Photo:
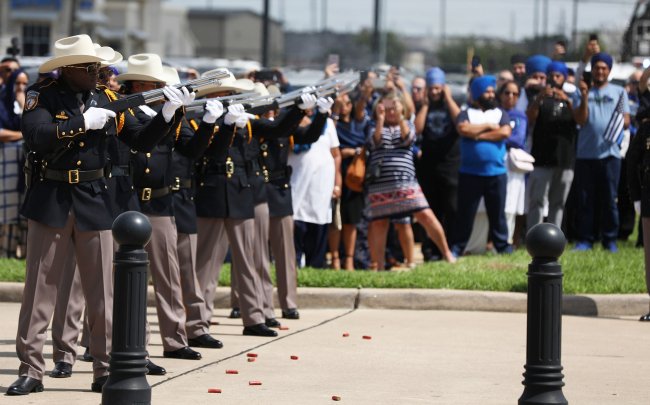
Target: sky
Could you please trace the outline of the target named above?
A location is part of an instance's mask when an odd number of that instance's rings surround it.
[[[573,0],[381,0],[385,11],[383,18],[384,26],[390,30],[406,35],[442,36],[441,5],[446,4],[445,32],[446,36],[483,35],[519,40],[533,36],[535,30],[534,15],[537,8],[539,33],[543,33],[543,4],[548,4],[548,34],[563,33],[570,38],[573,19]],[[372,27],[374,0],[269,0],[271,17],[284,22],[286,29],[300,31],[327,28],[334,31],[355,31]],[[596,31],[602,28],[624,30],[634,10],[635,0],[578,0],[578,31]],[[249,9],[262,12],[263,0],[165,0],[171,3],[183,4],[189,7],[202,7],[222,9]]]

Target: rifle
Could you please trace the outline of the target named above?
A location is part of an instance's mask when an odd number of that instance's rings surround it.
[[[104,108],[113,111],[117,113],[146,104],[151,104],[159,101],[166,100],[162,89],[155,89],[121,98],[110,103],[103,107]],[[219,85],[221,80],[229,77],[230,73],[226,68],[215,72],[207,76],[171,86],[178,89],[185,87],[191,92],[195,92],[205,87],[210,86]]]

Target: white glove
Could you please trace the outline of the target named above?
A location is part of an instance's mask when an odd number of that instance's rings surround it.
[[[245,128],[250,118],[250,115],[245,113],[241,115],[240,115],[235,122],[235,125],[239,128]]]
[[[298,104],[298,107],[303,110],[312,109],[317,105],[316,104],[317,99],[315,95],[311,94],[302,94],[301,97],[302,103]]]
[[[320,97],[316,102],[318,109],[318,110],[321,114],[325,114],[329,112],[334,102],[334,101],[331,97],[323,98],[325,97]]]
[[[170,86],[165,86],[163,89],[163,93],[167,100],[164,104],[162,109],[162,113],[164,118],[166,122],[170,122],[174,115],[177,109],[183,105],[183,92],[180,90]]]
[[[225,116],[224,119],[224,123],[227,125],[233,125],[242,114],[244,114],[244,109],[243,105],[239,104],[234,104],[228,107],[228,112]]]
[[[91,130],[95,130],[102,129],[106,124],[110,118],[114,118],[116,115],[116,113],[110,110],[94,107],[89,107],[83,114],[85,127],[86,131]]]
[[[641,211],[641,201],[633,201],[634,209],[637,215],[640,215]]]
[[[218,118],[222,115],[224,110],[223,105],[220,101],[212,99],[206,102],[205,109],[205,113],[202,120],[204,122],[211,124],[215,123]]]

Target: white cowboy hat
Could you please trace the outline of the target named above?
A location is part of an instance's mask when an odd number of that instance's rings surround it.
[[[163,71],[166,76],[167,77],[165,81],[167,85],[173,85],[180,84],[181,82],[178,72],[175,68],[168,66],[163,66]]]
[[[262,83],[260,82],[256,82],[255,84],[254,82],[254,87],[253,91],[259,95],[260,96],[266,96],[270,95],[270,93],[266,86]]]
[[[64,38],[57,40],[54,44],[54,56],[42,64],[39,68],[39,73],[46,73],[64,66],[80,64],[101,62],[109,60],[115,57],[115,53],[110,47],[101,47],[96,49],[91,38],[87,35],[83,34]]]
[[[166,82],[168,76],[165,74],[160,56],[156,54],[144,53],[130,56],[128,59],[128,63],[126,72],[116,77],[117,81],[127,81],[131,80],[140,81]]]
[[[197,98],[211,93],[225,91],[234,91],[240,93],[249,92],[254,89],[255,83],[248,79],[235,79],[234,75],[231,72],[229,77],[224,79],[220,79],[220,84],[216,86],[216,84],[203,87],[197,93]],[[224,68],[219,68],[204,72],[201,76],[204,77],[217,71],[222,71]]]
[[[97,43],[94,43],[95,49],[99,49],[106,48],[111,50],[114,52],[114,56],[111,60],[103,61],[101,62],[102,66],[102,67],[106,67],[117,64],[123,60],[123,55],[112,48],[107,46],[103,46],[103,47]]]

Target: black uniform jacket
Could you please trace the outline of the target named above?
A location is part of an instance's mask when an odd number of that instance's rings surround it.
[[[22,130],[26,145],[38,166],[34,166],[32,178],[21,212],[26,217],[52,227],[59,228],[64,226],[70,212],[74,213],[77,227],[83,231],[111,229],[115,210],[109,194],[106,176],[96,177],[98,171],[109,171],[108,138],[117,135],[117,127],[122,126],[118,137],[135,149],[142,150],[157,143],[160,137],[169,131],[173,122],[167,124],[161,115],[144,126],[127,113],[120,113],[100,130],[85,131],[84,119],[75,94],[62,80],[47,80],[29,87],[26,97],[26,103],[22,121]],[[84,95],[84,111],[91,107],[102,107],[111,101],[103,90],[97,89]]]
[[[645,119],[640,125],[635,136],[633,137],[626,155],[628,186],[631,201],[641,201],[641,217],[650,217],[650,119]]]
[[[174,178],[173,193],[174,212],[178,233],[191,234],[197,233],[196,208],[194,201],[195,189],[195,163],[202,156],[216,132],[215,124],[199,123],[195,120],[183,120],[179,135],[182,142],[177,145],[172,154],[173,162],[173,174]]]
[[[266,192],[269,209],[270,217],[280,217],[293,215],[291,190],[290,185],[291,167],[287,165],[291,145],[289,136],[280,138],[272,139],[264,138],[260,145],[260,164],[262,172],[266,174],[265,179]],[[293,134],[293,142],[299,144],[306,144],[316,142],[321,135],[326,124],[328,115],[317,113],[310,125],[296,128]]]
[[[244,219],[254,218],[254,208],[256,200],[251,178],[256,182],[260,182],[259,158],[259,136],[270,139],[284,137],[293,132],[303,117],[303,111],[294,106],[276,120],[258,119],[250,120],[247,126],[243,128],[232,126],[222,125],[199,163],[197,174],[197,184],[196,205],[198,217]],[[264,194],[263,177],[261,183],[254,189],[260,193]],[[258,194],[257,200],[263,199],[263,195]]]
[[[142,212],[149,215],[162,216],[174,216],[173,189],[176,185],[173,167],[173,160],[172,156],[175,149],[182,153],[192,156],[200,156],[207,146],[213,132],[214,124],[203,124],[195,136],[190,128],[186,124],[183,132],[183,109],[178,109],[173,120],[175,124],[171,131],[167,131],[151,152],[144,153],[132,151],[131,158],[131,163],[133,174],[133,182],[139,198]],[[135,116],[140,123],[145,124],[153,119],[140,108],[135,108]],[[162,109],[162,105],[158,105],[152,108],[157,112]]]

